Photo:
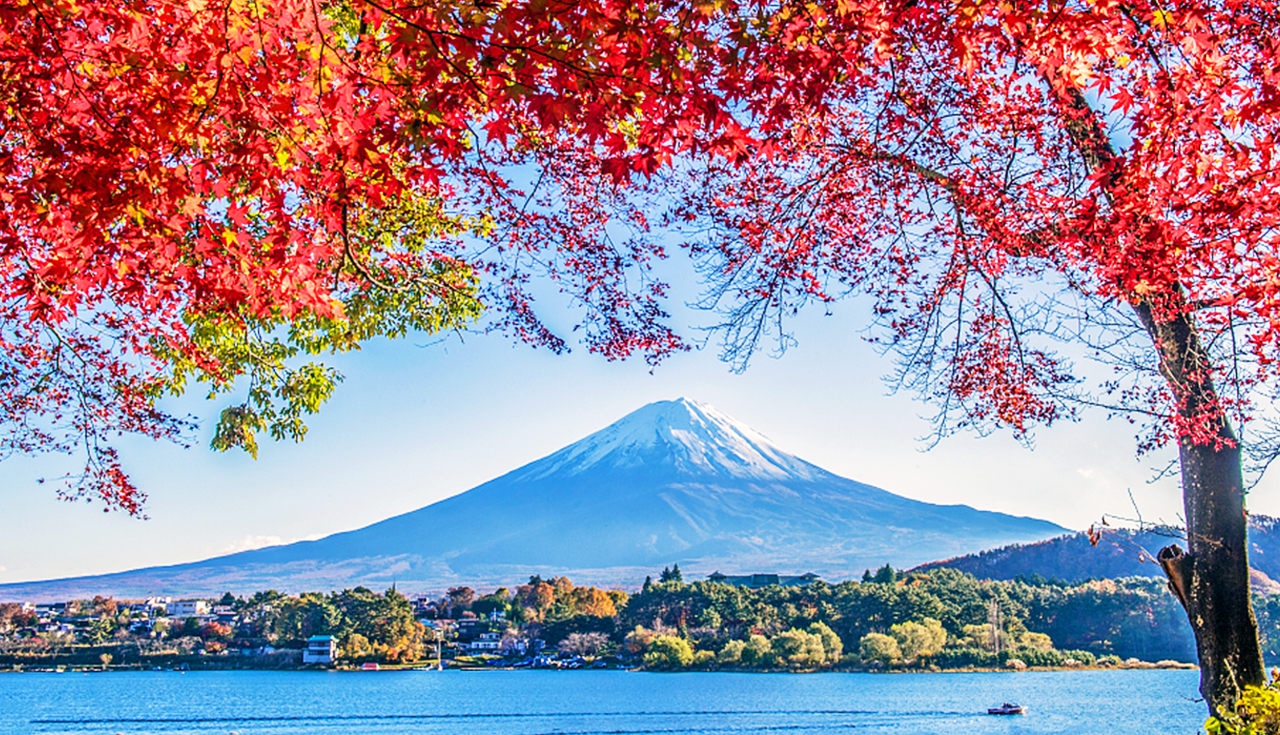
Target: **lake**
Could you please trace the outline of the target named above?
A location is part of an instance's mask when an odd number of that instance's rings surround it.
[[[531,735],[547,733],[649,734],[783,733],[801,735],[846,731],[900,735],[1027,734],[1194,735],[1205,718],[1203,705],[1196,701],[1199,672],[1185,670],[1126,671],[910,674],[822,674],[650,673],[617,671],[191,672],[36,673],[0,674],[0,733],[175,733],[202,735],[396,734],[479,733],[498,735]],[[1006,701],[1028,705],[1026,716],[987,716],[986,707]]]

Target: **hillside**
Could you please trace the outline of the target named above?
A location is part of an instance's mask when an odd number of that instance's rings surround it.
[[[984,579],[1007,580],[1035,575],[1072,582],[1088,579],[1114,578],[1134,576],[1163,577],[1162,569],[1152,560],[1159,549],[1171,543],[1178,543],[1185,548],[1187,543],[1177,538],[1178,529],[1139,532],[1120,529],[1106,529],[1101,542],[1094,548],[1085,533],[1075,533],[1032,544],[1016,544],[921,565],[915,570],[924,571],[940,568],[953,568]],[[1249,522],[1250,544],[1250,564],[1254,571],[1254,587],[1266,592],[1280,592],[1280,585],[1272,581],[1280,578],[1280,521],[1270,516],[1252,515]]]
[[[704,404],[682,399],[650,404],[574,444],[459,495],[367,527],[315,540],[245,552],[188,564],[67,580],[0,585],[0,599],[31,599],[89,594],[209,594],[224,591],[331,589],[363,584],[375,588],[397,584],[404,589],[438,589],[459,584],[508,584],[535,574],[561,574],[583,583],[636,584],[655,570],[675,562],[690,573],[814,572],[827,579],[849,578],[886,563],[901,567],[1008,543],[1026,543],[1062,534],[1065,529],[1046,521],[978,510],[964,505],[941,506],[912,500],[830,473],[785,451],[756,431]]]

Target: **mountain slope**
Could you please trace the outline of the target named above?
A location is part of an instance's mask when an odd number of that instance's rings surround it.
[[[324,589],[358,584],[437,589],[456,584],[512,583],[533,573],[565,574],[577,581],[626,585],[672,562],[696,572],[813,571],[828,579],[845,578],[885,563],[901,566],[1012,542],[1036,541],[1066,531],[1046,521],[911,500],[828,472],[785,451],[754,430],[704,404],[682,399],[650,404],[574,444],[459,495],[364,528],[310,541],[240,553],[195,563],[74,580],[0,586],[0,598],[78,590],[124,594],[261,589]]]
[[[1186,547],[1186,542],[1178,538],[1178,529],[1139,532],[1122,529],[1107,529],[1097,547],[1093,546],[1085,533],[1071,534],[1032,544],[1017,544],[921,565],[912,571],[925,571],[938,568],[953,568],[983,579],[1009,580],[1019,576],[1039,575],[1046,578],[1075,582],[1091,579],[1136,576],[1163,578],[1163,573],[1152,557],[1164,546],[1174,542]],[[1249,519],[1250,564],[1255,588],[1270,592],[1280,592],[1280,586],[1270,580],[1280,580],[1280,520],[1264,515],[1251,515]]]

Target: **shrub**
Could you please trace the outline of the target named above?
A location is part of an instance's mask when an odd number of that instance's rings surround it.
[[[663,635],[653,640],[648,651],[644,656],[645,665],[652,668],[663,669],[671,669],[688,667],[694,660],[694,653],[687,641],[676,636]]]
[[[650,645],[658,636],[658,634],[641,626],[637,625],[633,631],[627,634],[624,640],[624,644],[627,651],[632,654],[642,654],[649,650]]]
[[[807,627],[807,631],[821,638],[826,661],[830,663],[840,660],[843,654],[843,643],[839,636],[829,626],[821,622],[816,622]]]
[[[717,661],[722,664],[729,664],[729,665],[741,663],[742,659],[742,655],[746,646],[746,642],[739,640],[729,640],[717,655]]]
[[[1042,667],[1061,666],[1065,657],[1061,652],[1054,650],[1043,650],[1034,647],[1022,646],[1010,652],[1010,656],[1020,660],[1029,666]]]
[[[1094,665],[1097,661],[1097,657],[1092,652],[1081,650],[1067,650],[1062,652],[1062,656],[1078,660],[1082,665],[1089,666]]]
[[[1032,632],[1025,632],[1018,638],[1019,647],[1032,648],[1042,651],[1048,651],[1053,650],[1053,645],[1051,637],[1047,634]]]
[[[996,654],[979,648],[965,647],[944,649],[936,654],[934,658],[935,663],[944,668],[958,668],[967,666],[982,667],[991,667],[999,665],[999,659]]]
[[[791,629],[776,636],[771,642],[772,650],[780,663],[801,668],[811,668],[821,666],[826,660],[822,639],[819,635],[796,629]]]
[[[775,662],[770,641],[762,635],[751,635],[742,651],[741,660],[743,664],[759,666],[767,666]]]
[[[860,640],[859,645],[861,659],[865,662],[877,661],[887,665],[895,660],[901,659],[902,655],[898,642],[895,638],[879,633],[869,633]]]
[[[1261,687],[1248,686],[1231,711],[1221,713],[1221,718],[1210,717],[1205,724],[1205,729],[1208,735],[1269,735],[1280,731],[1280,669],[1273,669],[1270,680]]]
[[[945,645],[947,636],[939,621],[931,618],[926,618],[921,622],[910,621],[893,625],[888,632],[897,642],[903,659],[912,660],[933,655]]]

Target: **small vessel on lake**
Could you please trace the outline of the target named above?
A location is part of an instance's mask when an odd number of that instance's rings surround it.
[[[1015,703],[1010,703],[1006,702],[996,707],[992,707],[988,709],[988,715],[1022,715],[1026,713],[1026,707]]]

